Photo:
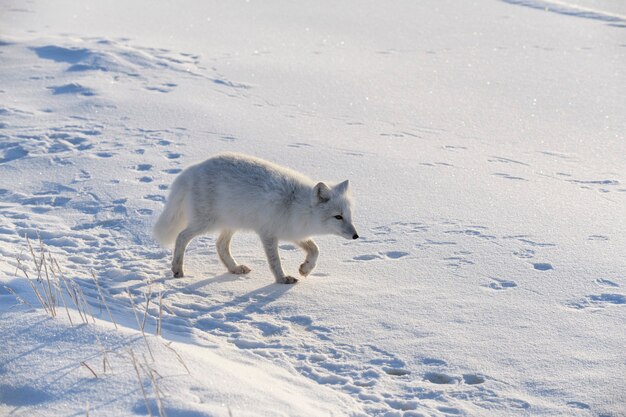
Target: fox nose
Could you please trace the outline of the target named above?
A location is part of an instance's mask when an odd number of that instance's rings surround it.
[[[355,233],[352,238],[354,239],[358,239],[359,235],[358,237],[358,234]]]

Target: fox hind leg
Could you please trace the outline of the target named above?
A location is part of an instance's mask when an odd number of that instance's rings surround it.
[[[319,249],[313,240],[309,239],[304,241],[296,242],[306,253],[306,257],[304,263],[300,264],[299,272],[302,276],[306,276],[310,274],[315,267],[319,254]]]
[[[250,268],[245,265],[241,264],[237,264],[236,260],[232,256],[230,252],[230,244],[234,231],[229,229],[226,229],[221,232],[216,242],[217,251],[220,259],[226,267],[228,271],[234,274],[246,274],[250,272]]]
[[[179,233],[175,243],[174,255],[172,262],[172,271],[175,278],[184,277],[183,267],[184,255],[188,244],[193,238],[206,232],[209,229],[206,227],[194,227],[192,224]]]

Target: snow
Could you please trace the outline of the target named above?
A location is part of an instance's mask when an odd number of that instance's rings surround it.
[[[623,416],[626,381],[626,266],[625,61],[623,4],[607,0],[555,1],[291,2],[165,3],[144,1],[5,1],[0,7],[0,399],[0,415],[84,416],[157,415],[158,398],[149,376],[152,368],[167,416],[516,416]],[[189,245],[184,279],[170,278],[170,253],[156,244],[149,233],[174,178],[184,167],[222,151],[244,152],[285,165],[318,180],[350,180],[356,202],[354,221],[361,238],[353,242],[330,236],[316,238],[321,250],[317,270],[294,286],[275,285],[256,235],[235,234],[232,254],[253,269],[248,276],[229,275],[218,261],[213,236],[202,237]],[[38,237],[85,296],[96,320],[81,324],[77,312],[48,317],[18,267],[18,258],[34,275],[24,235],[38,247]],[[285,271],[294,274],[305,255],[288,241],[280,244]],[[147,295],[150,299],[144,340],[128,297],[127,288],[142,318]],[[113,326],[90,273],[94,272],[119,328]],[[162,336],[156,336],[159,294],[163,294]],[[141,386],[128,351],[132,349],[141,365]],[[108,352],[111,368],[102,370],[102,349]],[[188,374],[169,344],[189,368]]]

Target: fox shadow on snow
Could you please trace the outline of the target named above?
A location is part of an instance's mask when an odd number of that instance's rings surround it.
[[[268,304],[278,299],[294,286],[276,283],[271,283],[241,295],[236,296],[229,301],[219,303],[200,308],[199,315],[211,314],[211,317],[222,322],[228,322],[248,320],[254,320],[248,315],[254,313],[266,313],[265,308]],[[243,280],[242,276],[229,273],[225,273],[214,277],[198,280],[176,290],[185,294],[201,296],[205,295],[205,291],[200,290],[222,283]],[[196,304],[193,309],[199,309]]]

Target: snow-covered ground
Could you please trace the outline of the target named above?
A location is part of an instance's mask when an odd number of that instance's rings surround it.
[[[379,2],[147,1],[5,0],[0,8],[0,414],[24,416],[110,416],[159,414],[174,416],[611,416],[625,415],[626,363],[626,14],[622,2],[517,0],[465,2],[451,0]],[[321,257],[313,274],[293,286],[274,284],[257,236],[236,234],[232,253],[254,270],[247,276],[228,275],[216,256],[213,235],[195,240],[188,249],[185,278],[173,279],[169,270],[171,253],[155,244],[150,230],[180,169],[222,151],[246,152],[296,169],[317,180],[351,180],[356,203],[354,219],[361,238],[356,241],[320,236]],[[82,324],[77,310],[48,317],[18,267],[18,261],[36,275],[24,235],[39,249],[38,235],[66,275],[80,289],[95,319]],[[294,275],[304,256],[291,242],[282,242],[281,253],[286,271]],[[105,309],[90,273],[96,276],[115,323]],[[142,322],[147,296],[150,300],[143,338],[134,315]],[[154,336],[161,315],[163,336]]]

